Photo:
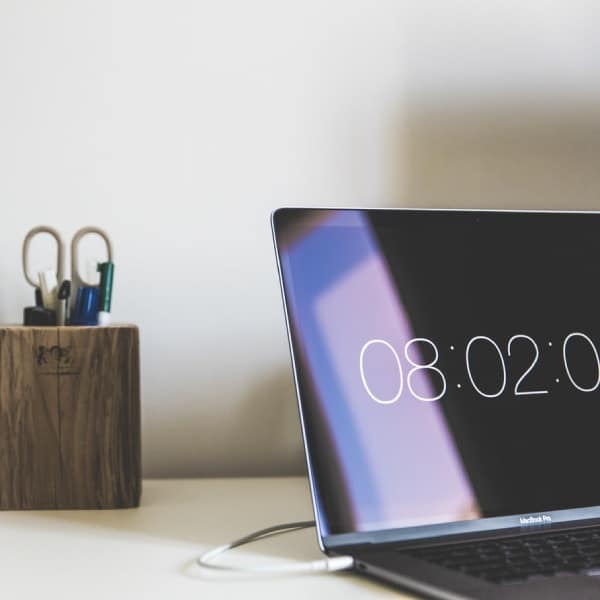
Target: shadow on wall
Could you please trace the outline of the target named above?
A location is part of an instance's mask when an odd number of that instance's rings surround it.
[[[261,385],[251,390],[247,397],[240,406],[239,417],[236,421],[239,432],[239,439],[246,439],[251,448],[247,455],[241,454],[236,461],[236,472],[229,474],[238,476],[246,474],[272,476],[305,475],[306,471],[300,424],[291,367],[272,372],[261,379]],[[252,432],[248,432],[248,423],[252,423]],[[235,440],[236,432],[232,430],[231,435]],[[256,415],[262,415],[258,421]],[[256,465],[263,465],[262,469]]]
[[[390,153],[395,181],[391,184],[396,200],[389,205],[414,207],[600,210],[600,108],[537,110],[503,106],[483,109],[423,109],[410,113],[393,142],[396,151]],[[264,377],[260,386],[250,392],[242,404],[240,417],[236,420],[240,440],[248,437],[247,423],[254,423],[248,456],[240,455],[234,472],[226,474],[281,475],[305,474],[305,464],[291,370],[287,366]]]
[[[422,207],[600,210],[600,108],[591,107],[543,109],[502,106],[483,109],[423,109],[409,113],[403,124],[395,155],[395,196],[400,205]]]

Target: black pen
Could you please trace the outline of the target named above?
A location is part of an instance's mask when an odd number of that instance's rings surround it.
[[[69,323],[69,303],[71,292],[71,280],[64,280],[61,285],[58,292],[58,306],[57,308],[58,324],[63,326]]]

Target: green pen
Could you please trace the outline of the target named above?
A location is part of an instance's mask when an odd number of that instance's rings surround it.
[[[114,263],[110,262],[105,262],[103,263],[99,263],[97,269],[100,274],[100,299],[98,317],[98,325],[110,325],[111,321],[111,314],[110,316],[113,285],[114,271]]]

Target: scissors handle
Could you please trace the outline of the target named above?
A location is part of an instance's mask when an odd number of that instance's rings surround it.
[[[54,237],[57,246],[56,263],[56,273],[58,282],[62,281],[64,268],[63,258],[64,254],[64,246],[62,238],[57,230],[49,226],[39,226],[30,230],[25,237],[23,242],[22,259],[23,272],[27,282],[34,287],[40,286],[37,278],[32,278],[29,273],[29,247],[32,240],[35,236],[41,233],[46,233]]]
[[[71,271],[72,285],[75,290],[81,286],[93,286],[94,284],[86,282],[81,276],[79,272],[79,254],[78,247],[82,238],[89,234],[95,234],[101,237],[105,243],[107,251],[108,262],[113,262],[113,252],[112,243],[107,233],[100,228],[93,226],[88,226],[80,229],[75,233],[71,243]]]

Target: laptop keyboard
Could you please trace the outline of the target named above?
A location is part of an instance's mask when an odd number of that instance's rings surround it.
[[[600,575],[600,527],[595,527],[564,532],[548,532],[516,537],[415,549],[407,553],[412,556],[441,566],[496,583],[515,583],[534,578],[579,574]]]

